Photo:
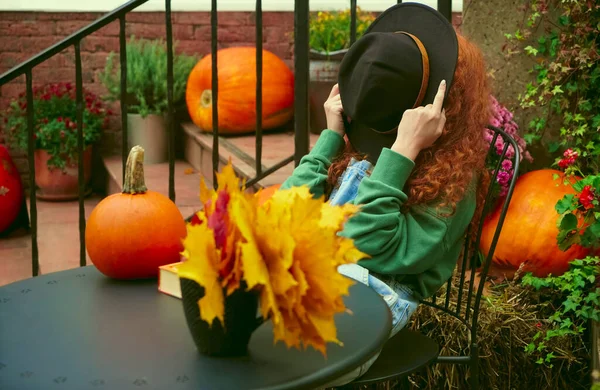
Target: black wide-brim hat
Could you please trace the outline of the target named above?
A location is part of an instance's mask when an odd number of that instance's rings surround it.
[[[349,124],[346,120],[346,133],[351,144],[355,150],[366,155],[371,162],[376,162],[383,148],[392,146],[397,136],[397,127],[405,110],[432,103],[442,80],[447,80],[446,98],[450,90],[458,58],[458,43],[456,33],[450,22],[436,10],[428,6],[415,3],[401,3],[391,7],[378,16],[366,31],[364,35],[351,46],[341,62],[338,82],[345,120],[349,116]]]

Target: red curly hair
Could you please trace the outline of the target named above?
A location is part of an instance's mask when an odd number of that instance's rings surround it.
[[[408,206],[436,203],[441,207],[449,207],[451,214],[455,212],[456,207],[475,178],[478,177],[477,190],[477,210],[473,221],[479,220],[489,178],[485,165],[487,148],[483,135],[484,128],[489,123],[491,106],[489,98],[490,92],[482,53],[476,46],[458,33],[459,55],[452,86],[446,101],[446,120],[445,131],[433,146],[421,152],[415,162],[415,167],[407,183]],[[358,159],[365,158],[353,150],[350,144],[346,141],[346,149],[329,167],[328,186],[333,189],[352,157]]]

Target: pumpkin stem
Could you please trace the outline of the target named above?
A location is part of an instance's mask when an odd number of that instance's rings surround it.
[[[145,184],[143,163],[144,155],[144,149],[140,146],[136,144],[131,150],[128,156],[125,173],[125,178],[122,193],[131,194],[144,193],[148,190]]]
[[[202,92],[200,99],[200,103],[203,108],[205,108],[209,107],[212,103],[212,90],[208,89]]]

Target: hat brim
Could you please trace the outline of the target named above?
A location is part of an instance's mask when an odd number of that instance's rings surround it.
[[[389,8],[379,15],[373,23],[365,30],[365,35],[372,32],[390,32],[403,31],[415,35],[423,44],[429,57],[430,75],[427,89],[421,105],[432,104],[442,79],[447,81],[446,99],[451,88],[458,57],[458,42],[455,30],[452,25],[444,16],[434,9],[426,5],[415,3],[400,3]],[[348,138],[354,149],[362,153],[368,154],[369,160],[375,163],[383,148],[392,146],[396,138],[396,132],[385,134],[370,130],[352,120],[347,130]],[[341,96],[343,103],[345,97]],[[343,90],[339,92],[343,94]]]

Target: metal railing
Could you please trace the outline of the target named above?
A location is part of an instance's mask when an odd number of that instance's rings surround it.
[[[85,189],[83,155],[84,146],[83,131],[83,90],[81,48],[81,41],[88,36],[114,21],[119,20],[121,113],[122,139],[122,174],[124,179],[126,162],[129,150],[127,144],[128,132],[126,94],[127,88],[126,15],[149,0],[130,0],[125,4],[106,14],[90,24],[8,71],[0,76],[1,86],[25,74],[26,82],[28,144],[27,150],[29,171],[31,239],[32,257],[32,276],[39,275],[39,258],[37,240],[37,214],[34,154],[35,145],[34,138],[33,85],[32,69],[66,49],[73,47],[75,52],[75,71],[77,114],[77,149],[78,153],[80,266],[86,266],[85,229],[86,225],[84,199]],[[262,170],[262,145],[263,141],[262,122],[262,80],[263,46],[262,0],[256,0],[255,13],[256,35],[256,138],[256,176],[247,181],[247,186],[252,186],[272,173],[294,161],[296,166],[309,149],[309,0],[294,0],[294,70],[295,74],[294,97],[294,154],[266,169]],[[174,166],[175,162],[175,131],[173,111],[173,44],[171,10],[171,0],[165,0],[165,12],[167,59],[167,114],[169,177],[169,198],[175,202]],[[218,60],[217,56],[218,44],[218,0],[211,0],[211,27],[213,148],[212,153],[213,172],[218,171],[219,159],[218,96]],[[349,0],[351,15],[350,33],[352,44],[356,39],[357,0]],[[451,20],[451,0],[437,0],[437,8],[447,19]],[[215,177],[212,182],[216,185]]]

